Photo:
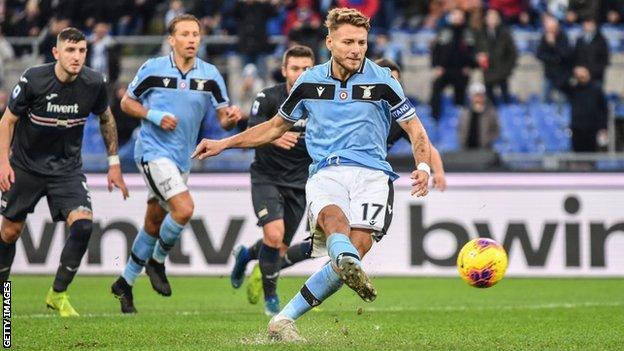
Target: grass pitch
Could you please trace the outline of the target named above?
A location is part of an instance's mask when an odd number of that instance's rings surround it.
[[[246,302],[244,286],[239,290],[231,289],[228,278],[171,277],[173,296],[169,298],[160,297],[152,290],[146,277],[140,277],[134,290],[138,315],[124,316],[120,314],[118,303],[108,291],[114,277],[87,277],[78,275],[69,291],[73,305],[82,316],[78,318],[62,319],[46,309],[43,300],[53,278],[34,276],[12,276],[13,348],[21,350],[81,350],[92,349],[117,350],[359,350],[624,350],[624,279],[506,279],[493,288],[482,290],[470,287],[459,279],[409,278],[373,278],[380,296],[371,304],[364,303],[346,287],[323,304],[320,311],[312,311],[298,321],[299,329],[308,342],[299,346],[270,342],[266,335],[267,318],[262,313],[262,305],[251,306]],[[284,305],[299,288],[306,278],[281,278],[279,285],[280,298]]]

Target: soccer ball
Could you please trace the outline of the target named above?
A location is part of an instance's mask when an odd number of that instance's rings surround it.
[[[508,260],[506,252],[504,248],[494,240],[487,238],[477,238],[466,243],[460,251],[457,260],[457,267],[461,278],[473,287],[483,288],[487,288],[494,285],[503,278],[508,264]]]

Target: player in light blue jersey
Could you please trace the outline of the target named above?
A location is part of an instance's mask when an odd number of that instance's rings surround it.
[[[412,194],[418,196],[427,195],[430,170],[430,145],[426,132],[416,115],[414,107],[405,96],[399,83],[391,75],[389,69],[380,67],[366,58],[369,19],[356,10],[342,8],[329,11],[326,22],[329,32],[325,43],[333,57],[329,62],[313,67],[300,76],[277,116],[240,134],[220,140],[202,140],[192,156],[201,159],[218,154],[225,149],[239,147],[256,147],[278,138],[307,112],[306,145],[313,160],[306,189],[310,218],[310,227],[313,232],[312,256],[329,254],[331,261],[308,279],[300,291],[269,323],[269,335],[275,339],[289,341],[303,341],[293,321],[337,291],[345,283],[366,301],[373,301],[378,294],[364,271],[360,260],[386,233],[392,217],[393,188],[392,181],[398,177],[386,161],[386,140],[392,119],[396,120],[409,135],[415,157],[416,170],[412,172]]]
[[[193,214],[194,204],[186,184],[191,166],[190,156],[198,138],[201,122],[211,108],[215,108],[221,126],[225,129],[232,129],[242,117],[237,106],[230,107],[226,89],[223,79],[216,67],[196,57],[200,41],[200,23],[193,15],[179,15],[170,22],[168,41],[174,51],[170,55],[151,59],[144,63],[129,86],[127,94],[122,100],[121,107],[127,113],[141,120],[141,127],[135,149],[135,159],[149,190],[144,226],[139,232],[135,240],[124,272],[111,287],[112,292],[120,300],[122,313],[135,313],[132,291],[132,286],[144,266],[153,288],[163,296],[171,296],[171,288],[165,273],[164,261],[169,251],[177,242],[184,227]]]

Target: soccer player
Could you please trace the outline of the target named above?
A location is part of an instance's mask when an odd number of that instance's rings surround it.
[[[432,143],[431,148],[431,157],[432,159],[431,168],[433,172],[433,179],[432,183],[433,187],[441,191],[446,190],[446,182],[445,173],[442,159],[437,149]],[[388,150],[399,140],[403,137],[409,141],[409,137],[396,121],[392,121],[388,138],[387,140]],[[391,60],[382,58],[375,61],[379,66],[388,68],[391,70],[391,74],[397,81],[401,82],[401,74],[399,66]]]
[[[121,102],[122,109],[127,113],[141,120],[141,128],[135,148],[135,160],[149,190],[144,225],[140,230],[133,244],[128,262],[122,274],[111,286],[112,293],[120,300],[122,313],[137,313],[133,303],[132,286],[144,267],[154,290],[164,296],[170,296],[172,292],[165,271],[165,258],[179,239],[184,227],[193,215],[194,204],[186,184],[191,166],[190,156],[197,140],[202,120],[210,108],[216,108],[220,125],[225,129],[234,128],[242,116],[237,106],[230,106],[224,81],[216,67],[198,58],[197,54],[201,38],[199,21],[194,16],[186,14],[175,17],[168,25],[168,42],[174,51],[169,55],[150,59],[142,65]]]
[[[304,214],[306,205],[305,186],[308,176],[308,168],[312,161],[306,149],[304,138],[306,120],[305,116],[292,126],[290,130],[268,145],[257,147],[254,161],[251,166],[252,200],[258,223],[263,229],[263,238],[248,248],[241,245],[234,250],[235,264],[231,274],[231,283],[234,288],[239,288],[243,282],[246,265],[250,260],[259,259],[259,265],[254,268],[247,290],[250,303],[257,303],[260,289],[264,289],[265,307],[265,314],[273,316],[279,312],[279,301],[276,290],[279,271],[302,260],[309,258],[310,242],[305,241],[288,248]],[[258,95],[252,106],[249,122],[250,127],[263,123],[276,115],[280,106],[286,99],[295,82],[304,71],[314,65],[314,54],[310,48],[303,46],[294,46],[285,52],[282,62],[282,75],[286,78],[286,82],[263,89]]]
[[[308,279],[300,291],[269,323],[268,329],[271,337],[278,340],[295,341],[303,340],[293,321],[340,289],[343,283],[350,287],[365,301],[373,301],[378,294],[362,267],[361,258],[371,249],[373,242],[382,239],[391,221],[393,194],[392,181],[398,177],[386,161],[386,140],[392,118],[396,120],[409,134],[417,168],[412,173],[412,195],[425,196],[428,192],[428,180],[430,173],[430,147],[427,135],[415,112],[414,107],[405,96],[400,85],[386,69],[365,58],[370,20],[355,9],[337,8],[329,12],[326,23],[329,33],[326,39],[326,45],[332,56],[331,60],[308,70],[301,75],[277,115],[270,120],[231,137],[219,140],[202,139],[192,156],[201,159],[218,154],[227,148],[254,147],[268,143],[280,137],[307,114],[306,146],[313,160],[306,188],[307,203],[309,207],[310,227],[313,232],[312,247],[313,256],[329,253],[331,261]]]
[[[91,200],[82,169],[81,150],[84,126],[90,113],[99,116],[101,133],[106,145],[109,165],[108,176],[108,187],[111,192],[114,186],[120,188],[124,199],[128,196],[117,155],[118,141],[115,121],[108,104],[105,78],[99,73],[84,66],[87,44],[84,34],[75,28],[66,28],[58,34],[56,45],[52,50],[56,62],[33,67],[26,70],[12,92],[9,104],[0,122],[0,190],[2,194],[0,210],[2,221],[0,228],[0,282],[7,281],[15,253],[15,244],[22,232],[28,214],[33,212],[36,205],[42,197],[46,196],[52,220],[65,221],[69,228],[69,235],[66,240],[53,284],[46,296],[46,304],[64,317],[79,315],[70,304],[66,290],[75,276],[87,247],[92,230],[92,213]]]

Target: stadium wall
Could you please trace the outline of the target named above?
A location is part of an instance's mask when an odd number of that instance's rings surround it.
[[[394,219],[388,235],[373,247],[372,252],[365,258],[366,268],[376,275],[451,276],[456,274],[454,263],[459,247],[471,237],[491,236],[505,246],[510,256],[509,276],[624,276],[624,176],[620,174],[479,174],[448,174],[449,189],[442,193],[433,190],[425,200],[410,197],[409,178],[406,174],[395,183]],[[228,275],[232,264],[231,249],[239,244],[251,244],[261,236],[251,204],[249,177],[244,174],[203,174],[190,176],[190,185],[195,202],[196,213],[170,257],[168,273],[182,275]],[[118,192],[110,193],[106,190],[106,176],[89,174],[88,179],[93,202],[95,227],[89,249],[80,270],[81,274],[118,274],[125,264],[128,250],[143,220],[146,192],[139,175],[125,176],[132,196],[124,202]],[[42,200],[28,220],[28,225],[19,242],[12,272],[20,274],[52,274],[56,271],[66,230],[61,223],[55,224],[50,221],[46,202]],[[323,257],[289,268],[283,274],[310,274],[326,261]],[[304,220],[293,242],[306,238]]]

